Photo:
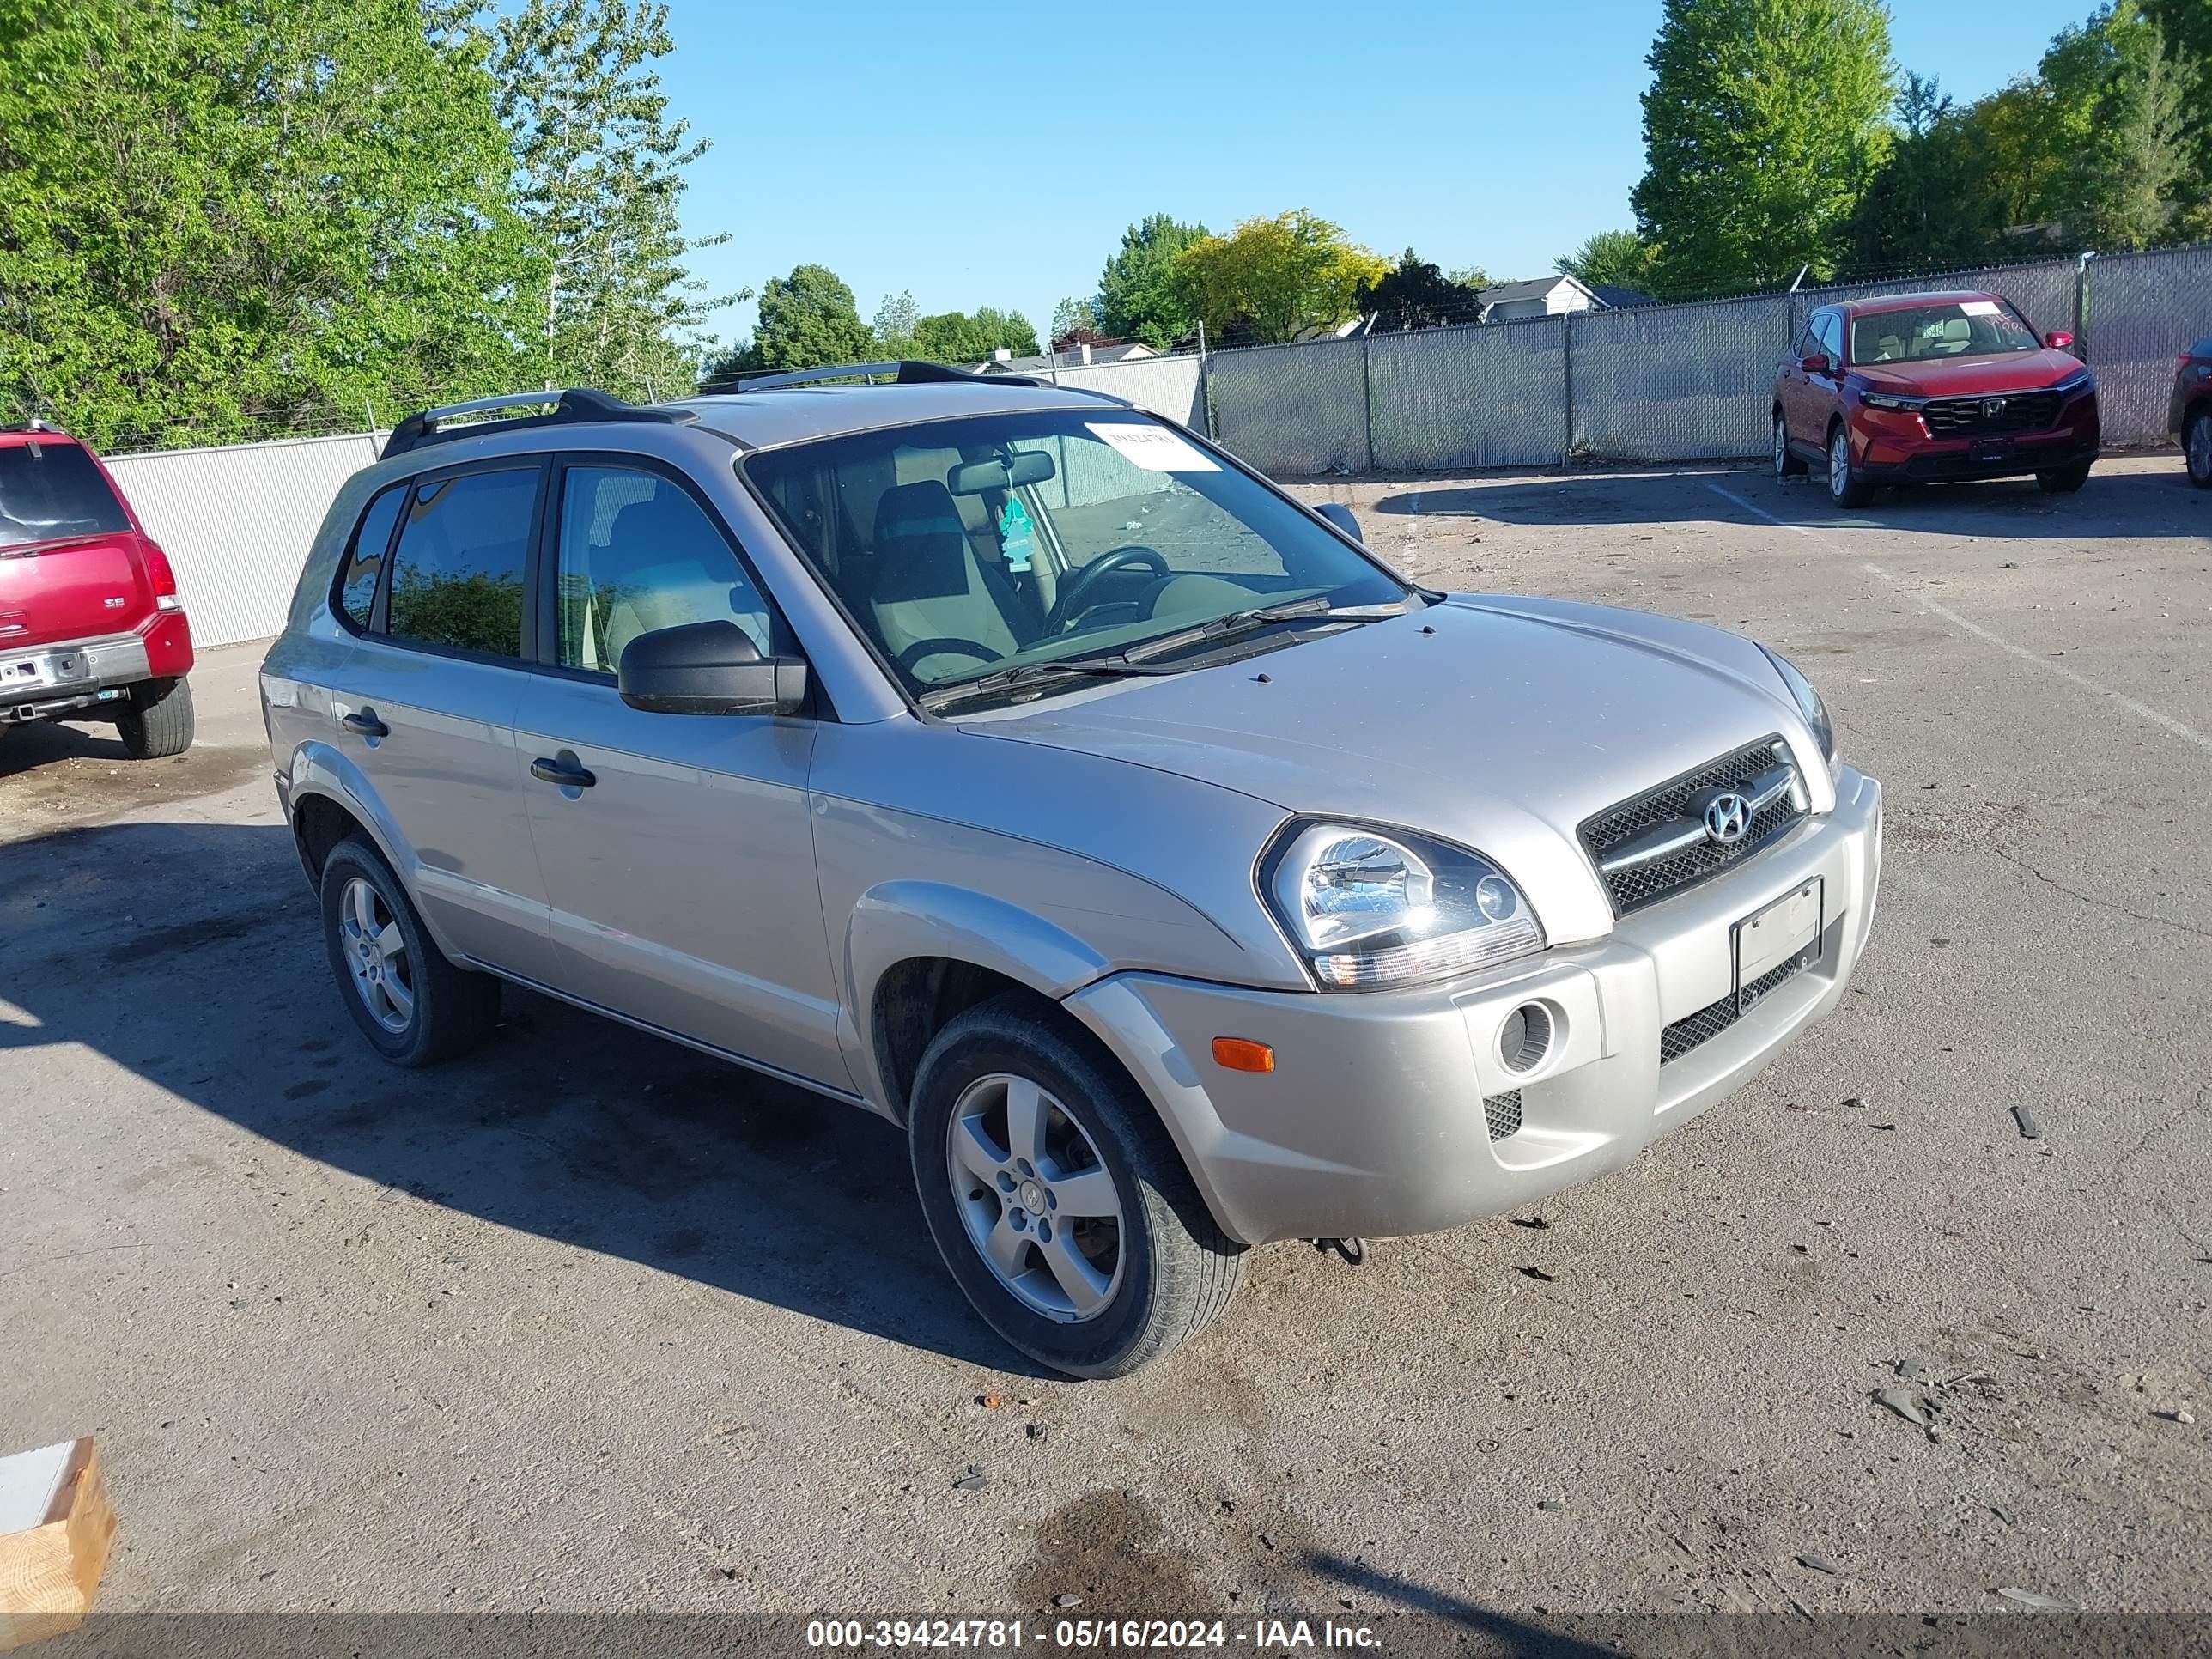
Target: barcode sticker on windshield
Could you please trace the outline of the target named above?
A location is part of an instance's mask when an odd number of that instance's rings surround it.
[[[1996,301],[1984,300],[1971,300],[1961,302],[1960,309],[1966,315],[1996,315],[2000,313],[2001,307]]]
[[[1139,467],[1157,472],[1218,471],[1218,465],[1177,434],[1164,427],[1143,424],[1085,422],[1091,431]]]

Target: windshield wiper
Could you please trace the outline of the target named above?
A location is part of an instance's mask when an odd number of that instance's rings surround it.
[[[1404,614],[1402,604],[1384,607],[1334,607],[1324,594],[1310,598],[1236,611],[1132,646],[1121,653],[1122,661],[1138,664],[1192,645],[1218,642],[1276,623],[1323,617],[1333,622],[1359,623],[1380,621]]]
[[[973,679],[933,689],[919,695],[921,706],[933,710],[1003,690],[1068,679],[1122,675],[1160,676],[1177,672],[1165,667],[1150,667],[1131,663],[1116,655],[1019,663]]]

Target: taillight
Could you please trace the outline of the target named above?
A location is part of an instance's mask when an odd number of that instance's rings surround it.
[[[172,566],[161,549],[149,540],[143,540],[141,544],[143,550],[148,574],[154,593],[156,608],[162,611],[177,611],[182,608]]]

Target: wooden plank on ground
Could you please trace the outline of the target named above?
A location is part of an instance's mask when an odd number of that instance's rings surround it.
[[[106,1498],[96,1445],[89,1437],[0,1459],[0,1649],[19,1647],[76,1627],[92,1606],[116,1529],[116,1518]]]

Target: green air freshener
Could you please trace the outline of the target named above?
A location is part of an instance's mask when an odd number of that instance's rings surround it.
[[[998,524],[1008,569],[1016,572],[1027,572],[1031,567],[1034,538],[1034,522],[1018,497],[1010,497],[1000,514]]]

